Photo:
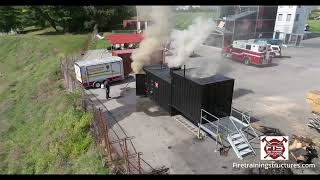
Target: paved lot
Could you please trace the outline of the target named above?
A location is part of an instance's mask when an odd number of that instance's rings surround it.
[[[233,106],[241,110],[250,110],[260,124],[272,127],[276,127],[289,134],[295,134],[313,137],[320,136],[317,132],[306,127],[307,119],[310,115],[310,109],[308,105],[305,101],[305,96],[308,91],[312,89],[320,89],[319,77],[320,71],[320,62],[318,59],[320,52],[320,39],[311,39],[303,42],[304,48],[289,48],[284,50],[284,54],[288,58],[275,59],[273,65],[269,67],[261,67],[247,66],[243,64],[221,58],[218,50],[214,48],[206,46],[201,46],[196,51],[199,57],[191,58],[186,67],[195,67],[202,66],[201,71],[210,74],[221,73],[233,78],[235,78],[235,89],[233,101]],[[215,141],[210,138],[200,141],[195,139],[194,135],[189,132],[174,120],[154,103],[147,98],[135,97],[135,83],[131,82],[128,84],[124,82],[122,84],[118,84],[111,87],[111,96],[114,98],[106,102],[104,92],[102,89],[91,90],[100,100],[110,111],[129,136],[135,136],[134,143],[137,149],[143,153],[143,157],[154,167],[165,165],[170,168],[170,173],[212,173],[227,174],[244,173],[244,170],[232,169],[232,162],[241,162],[232,150],[229,151],[228,157],[224,157],[215,152]],[[244,162],[258,161],[259,155],[255,158],[247,157]]]
[[[310,106],[306,103],[305,98],[306,94],[309,90],[316,89],[320,90],[319,76],[320,74],[320,63],[319,59],[320,51],[320,38],[309,39],[303,42],[304,48],[288,48],[283,51],[285,58],[276,58],[273,65],[268,67],[262,67],[248,66],[228,59],[224,60],[220,58],[217,49],[208,47],[202,48],[197,51],[202,57],[192,59],[189,66],[198,66],[199,59],[205,63],[201,67],[206,67],[203,71],[216,72],[224,74],[235,79],[233,106],[241,110],[247,110],[252,111],[252,115],[262,124],[267,126],[276,127],[289,134],[298,134],[306,136],[316,137],[320,134],[310,129],[306,125],[310,116]]]
[[[205,140],[197,140],[195,136],[176,121],[166,112],[160,108],[152,101],[147,98],[135,96],[135,83],[132,82],[127,85],[127,83],[112,86],[111,95],[113,99],[106,101],[103,89],[89,90],[104,104],[99,106],[101,109],[108,108],[125,132],[123,135],[117,124],[113,124],[112,127],[122,139],[126,136],[134,136],[133,142],[137,150],[143,152],[143,158],[154,167],[160,167],[164,165],[170,168],[170,174],[179,174],[224,173],[233,174],[240,173],[244,170],[232,169],[232,162],[241,162],[231,149],[227,158],[220,156],[218,152],[215,152],[217,146],[215,141],[209,137],[206,137]],[[251,162],[254,156],[249,156],[245,162]],[[95,100],[94,96],[91,100]]]

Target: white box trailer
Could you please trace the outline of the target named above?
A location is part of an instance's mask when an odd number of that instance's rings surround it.
[[[84,87],[91,87],[100,88],[103,83],[107,78],[110,82],[122,80],[124,79],[123,63],[122,58],[121,58],[117,56],[113,56],[109,55],[111,56],[104,57],[97,59],[91,59],[86,58],[86,60],[79,61],[74,63],[75,72],[77,80],[81,82]]]

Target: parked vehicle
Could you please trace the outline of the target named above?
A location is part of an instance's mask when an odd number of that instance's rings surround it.
[[[282,49],[287,47],[284,43],[283,45],[283,41],[279,39],[275,39],[269,38],[270,39],[264,38],[262,39],[254,39],[248,40],[251,42],[264,45],[270,45],[271,47],[270,52],[271,50],[271,55],[274,57],[281,57],[282,55]]]
[[[250,42],[252,41],[242,40],[237,40],[239,41],[234,41],[232,45],[223,49],[223,56],[235,60],[244,62],[244,64],[249,65],[249,64],[260,65],[264,65],[271,64],[272,62],[272,57],[273,55],[270,50],[270,45],[263,45]]]
[[[314,20],[320,20],[320,16],[316,16],[315,18],[314,16]]]
[[[104,81],[108,79],[110,83],[111,82],[122,80],[124,79],[124,71],[122,58],[121,58],[117,56],[111,56],[107,57],[103,57],[102,59],[91,59],[79,61],[74,64],[76,78],[83,86],[87,88],[90,87],[100,88]]]
[[[280,46],[276,45],[271,45],[270,48],[271,46],[270,50],[274,58],[275,57],[281,57],[282,56],[281,51],[281,50]]]
[[[280,47],[280,48],[285,47],[287,46],[284,43],[283,45],[283,41],[279,39],[267,38],[261,38],[259,39],[250,39],[249,41],[253,43],[261,44],[265,44],[276,45]]]

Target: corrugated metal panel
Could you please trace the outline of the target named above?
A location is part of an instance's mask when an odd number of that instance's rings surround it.
[[[165,65],[150,65],[144,67],[144,71],[146,72],[147,90],[147,95],[158,104],[163,108],[171,113],[171,84],[170,69]]]
[[[195,123],[196,125],[200,118],[200,112],[202,105],[204,91],[203,93],[203,86],[200,85],[186,78],[175,73],[173,73],[172,76],[172,106],[181,113],[194,123]]]
[[[135,75],[136,79],[136,95],[138,96],[142,96],[146,95],[146,75],[144,74],[137,74]]]
[[[194,123],[196,124],[199,122],[201,113],[201,108],[203,108],[214,115],[218,117],[222,117],[230,115],[232,100],[234,80],[221,75],[215,75],[210,77],[204,78],[191,78],[190,73],[195,69],[187,69],[185,73],[185,78],[183,70],[174,71],[172,74],[172,106],[182,113]]]
[[[234,80],[232,79],[224,79],[226,80],[215,83],[206,85],[205,96],[204,100],[203,105],[207,111],[211,112],[213,114],[218,117],[222,117],[229,116],[231,112],[232,100],[234,84]]]
[[[171,110],[171,81],[167,81],[149,72],[148,71],[146,76],[147,78],[147,95],[153,100],[157,103],[163,108],[170,112]]]

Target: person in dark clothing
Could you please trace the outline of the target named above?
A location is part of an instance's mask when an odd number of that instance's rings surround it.
[[[112,98],[110,96],[110,84],[108,80],[107,79],[104,83],[104,87],[106,91],[106,99]]]

